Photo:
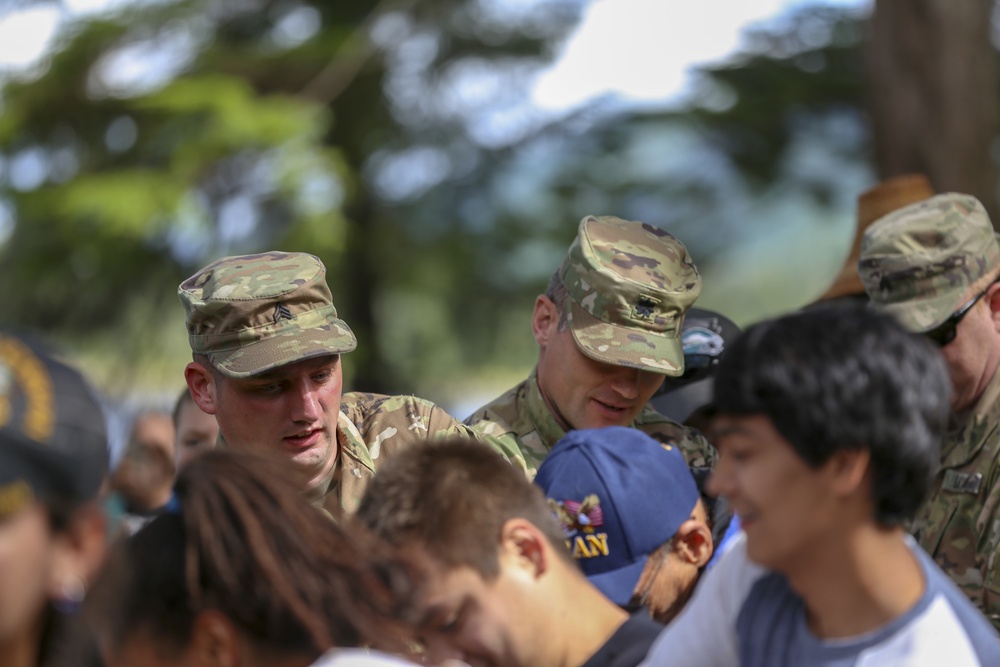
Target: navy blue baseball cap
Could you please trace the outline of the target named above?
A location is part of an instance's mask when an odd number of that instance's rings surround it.
[[[534,481],[544,492],[565,531],[571,551],[589,580],[611,600],[622,607],[628,605],[649,556],[672,538],[682,524],[690,518],[699,498],[699,493],[687,463],[676,447],[662,444],[640,431],[629,427],[613,426],[598,429],[572,431],[558,441],[540,467]]]
[[[0,516],[7,515],[34,501],[53,502],[71,508],[96,497],[109,467],[105,418],[96,394],[78,371],[57,360],[36,343],[18,335],[0,332]]]

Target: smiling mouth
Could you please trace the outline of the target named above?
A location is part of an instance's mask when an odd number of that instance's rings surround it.
[[[283,440],[294,447],[298,448],[302,448],[312,445],[314,438],[323,430],[321,429],[317,428],[284,437]]]

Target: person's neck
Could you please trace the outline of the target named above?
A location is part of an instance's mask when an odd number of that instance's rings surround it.
[[[549,410],[558,425],[567,433],[575,429],[562,414],[555,403],[549,397],[546,392],[541,376],[536,369],[536,381],[538,385],[539,392],[542,398],[544,403]]]
[[[927,585],[918,557],[907,544],[901,528],[889,529],[870,524],[828,540],[803,559],[802,567],[785,572],[791,586],[803,599],[811,632],[824,639],[852,637],[874,631],[910,610],[921,598]]]
[[[579,667],[595,654],[628,619],[629,614],[609,600],[580,574],[575,572],[566,574],[565,589],[570,593],[562,600],[563,604],[555,610],[557,615],[550,626],[564,629],[560,643],[561,651],[557,661],[553,662],[553,666],[564,667]]]
[[[339,467],[339,462],[342,452],[342,444],[340,438],[339,427],[336,432],[337,446],[335,455],[325,464],[324,468],[306,483],[304,496],[313,506],[323,507]]]

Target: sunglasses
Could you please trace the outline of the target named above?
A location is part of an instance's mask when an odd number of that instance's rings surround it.
[[[939,325],[922,333],[940,347],[944,347],[954,340],[957,334],[957,327],[964,317],[974,306],[989,290],[997,282],[994,282],[984,290],[970,300]]]

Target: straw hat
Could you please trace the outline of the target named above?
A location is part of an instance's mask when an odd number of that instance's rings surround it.
[[[907,174],[885,180],[858,196],[857,219],[857,226],[852,248],[839,274],[830,286],[816,301],[821,301],[849,295],[865,295],[865,289],[857,271],[857,264],[860,256],[862,239],[866,229],[876,220],[904,206],[930,198],[935,194],[926,176],[922,174]]]

